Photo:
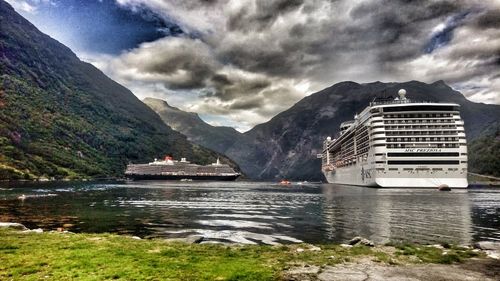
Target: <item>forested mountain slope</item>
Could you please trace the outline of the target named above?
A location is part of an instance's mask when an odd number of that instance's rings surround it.
[[[158,115],[134,96],[132,92],[110,79],[90,64],[80,61],[71,50],[43,33],[16,12],[9,4],[0,0],[0,179],[12,179],[45,177],[65,178],[122,176],[126,164],[130,162],[144,162],[169,153],[177,158],[183,156],[200,163],[209,163],[215,161],[219,154],[188,142],[185,136],[173,130],[162,122]]]

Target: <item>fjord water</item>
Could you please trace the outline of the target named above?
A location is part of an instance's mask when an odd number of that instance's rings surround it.
[[[500,188],[479,188],[441,192],[431,189],[382,189],[326,184],[309,184],[282,186],[272,183],[250,182],[146,182],[97,183],[76,183],[72,182],[39,184],[28,183],[21,185],[0,187],[0,221],[20,222],[31,228],[55,229],[63,226],[69,231],[94,233],[107,232],[152,237],[176,238],[196,234],[204,236],[205,240],[248,243],[280,243],[307,242],[311,243],[334,242],[342,243],[358,235],[366,237],[377,243],[400,241],[424,243],[448,242],[461,244],[482,240],[500,240]]]

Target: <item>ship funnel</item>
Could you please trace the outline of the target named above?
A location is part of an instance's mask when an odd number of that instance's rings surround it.
[[[406,100],[406,90],[404,89],[400,89],[398,92],[398,94],[400,98],[400,100]]]

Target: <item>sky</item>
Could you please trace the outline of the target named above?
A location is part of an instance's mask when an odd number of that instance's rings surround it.
[[[391,82],[417,80],[430,83],[439,80],[443,80],[471,100],[477,102],[500,104],[500,0],[258,0],[6,0],[20,13],[44,32],[71,48],[82,60],[92,63],[112,78],[130,89],[138,98],[153,97],[167,100],[170,104],[184,110],[199,113],[204,120],[214,125],[232,126],[241,131],[245,131],[285,110],[306,96],[339,82],[348,80],[363,83],[376,81]]]

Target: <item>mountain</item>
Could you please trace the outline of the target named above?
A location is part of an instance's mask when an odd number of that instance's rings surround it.
[[[186,130],[187,126],[178,121],[176,128],[194,141],[224,154],[236,161],[248,176],[255,179],[270,179],[274,180],[282,178],[309,180],[323,180],[320,168],[320,160],[316,158],[316,154],[321,152],[323,140],[328,136],[334,136],[338,133],[340,123],[353,119],[354,115],[361,112],[374,98],[396,96],[398,90],[402,88],[407,90],[409,99],[443,102],[453,102],[461,105],[461,115],[464,120],[467,137],[469,142],[481,136],[485,130],[499,125],[500,106],[472,102],[468,100],[460,93],[452,89],[442,81],[429,84],[416,81],[401,83],[386,83],[378,82],[363,84],[352,82],[342,82],[304,98],[289,109],[279,114],[266,123],[258,125],[244,134],[231,134],[232,144],[225,147],[219,147],[211,146],[208,140],[213,141],[212,131]],[[219,134],[217,142],[223,143],[224,139]],[[198,118],[196,127],[203,127]],[[477,171],[475,166],[471,166],[471,171]],[[168,116],[165,120],[170,125]]]
[[[206,123],[195,113],[183,111],[175,107],[170,106],[166,101],[153,98],[146,98],[142,101],[157,113],[163,121],[175,130],[187,136],[189,141],[199,144],[216,151],[224,151],[244,136],[233,128],[231,127],[213,126]]]
[[[430,84],[414,81],[402,83],[383,83],[379,82],[364,84],[349,82],[339,83],[303,99],[286,111],[279,114],[268,122],[257,126],[245,134],[260,142],[267,160],[266,169],[260,172],[259,177],[264,178],[274,178],[278,177],[322,179],[319,159],[315,159],[315,154],[321,152],[322,141],[328,136],[336,136],[340,123],[353,119],[354,114],[359,113],[376,97],[383,97],[396,96],[397,91],[402,88],[406,89],[410,99],[443,102],[453,102],[461,105],[461,115],[465,123],[466,134],[469,141],[477,138],[484,129],[499,123],[500,106],[475,103],[468,100],[460,93],[454,90],[441,81]],[[239,158],[232,158],[238,162]]]
[[[195,162],[205,164],[215,161],[217,157],[223,158],[223,162],[231,162],[226,158],[205,148],[192,144],[181,134],[173,130],[162,122],[158,115],[134,96],[132,92],[109,78],[90,64],[80,61],[71,50],[43,33],[21,16],[5,1],[0,0],[0,179],[12,179],[46,177],[67,178],[121,176],[128,162],[143,162],[168,154],[178,157],[186,157]]]
[[[489,127],[478,137],[468,143],[468,155],[469,169],[473,172],[484,175],[491,175],[496,177],[500,177],[500,126],[498,125]]]

